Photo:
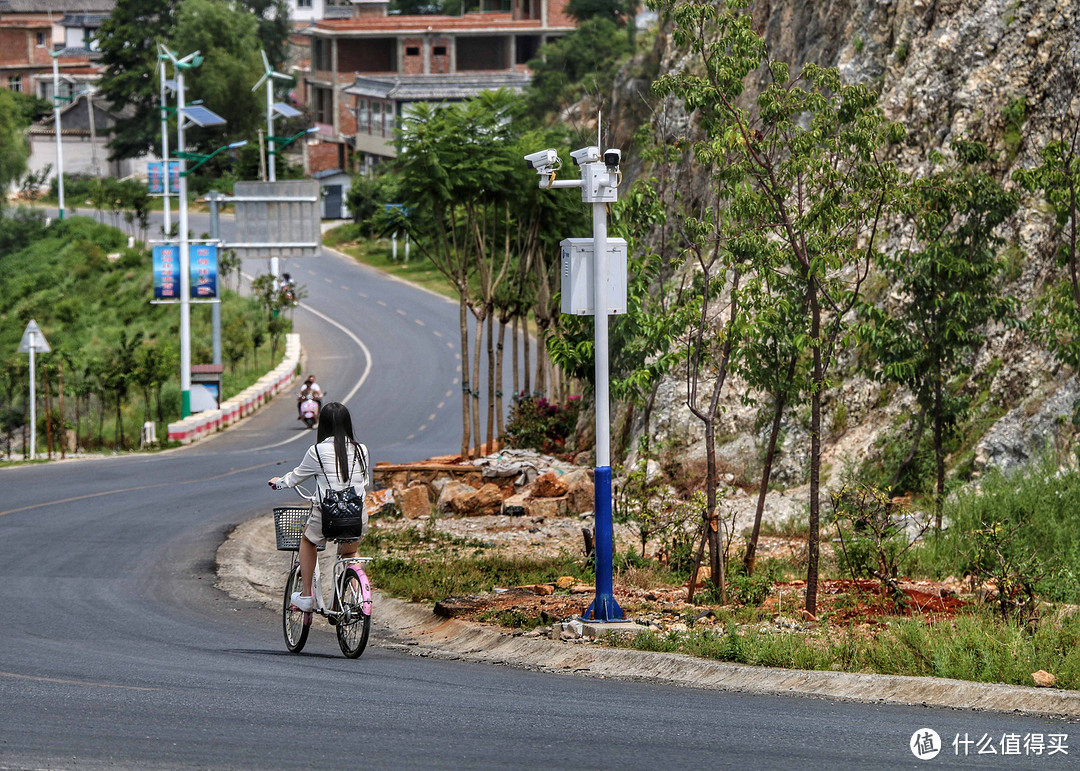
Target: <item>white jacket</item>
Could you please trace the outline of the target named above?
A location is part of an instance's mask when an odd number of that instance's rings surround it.
[[[292,488],[315,476],[317,486],[317,500],[321,500],[324,493],[328,488],[339,491],[351,485],[362,498],[365,494],[367,483],[367,472],[370,468],[368,450],[365,445],[358,443],[350,448],[350,476],[344,480],[339,476],[334,449],[334,437],[328,437],[321,442],[310,447],[299,465],[280,479],[280,486]],[[368,514],[365,506],[363,525],[367,526]],[[358,452],[353,448],[359,448]]]

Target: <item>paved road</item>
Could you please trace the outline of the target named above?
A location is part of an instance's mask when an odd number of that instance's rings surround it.
[[[1067,725],[1011,716],[722,693],[547,674],[415,657],[379,638],[358,661],[345,660],[325,627],[316,628],[302,656],[285,653],[277,615],[231,599],[213,588],[213,555],[227,529],[285,499],[288,493],[272,493],[264,482],[297,462],[311,433],[298,428],[291,403],[283,398],[239,426],[204,444],[165,453],[0,469],[0,570],[9,617],[0,627],[0,768],[341,768],[358,764],[378,768],[703,768],[880,768],[918,764],[907,745],[915,729],[931,727],[947,740],[938,763],[973,768],[1058,768],[1080,753],[1080,732]],[[376,460],[408,460],[453,450],[459,440],[455,390],[458,363],[448,341],[456,328],[456,307],[328,254],[291,267],[311,289],[308,303],[322,315],[301,309],[296,318],[314,368],[332,397],[343,398],[361,385],[348,402]],[[1030,756],[952,755],[955,734],[1000,741],[1005,734],[1069,734],[1070,756]]]

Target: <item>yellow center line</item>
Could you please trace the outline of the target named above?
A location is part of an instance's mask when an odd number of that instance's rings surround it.
[[[278,460],[241,469],[237,469],[215,476],[188,480],[165,482],[153,484],[85,494],[57,500],[38,503],[8,510],[0,511],[0,516],[52,505],[56,505],[98,497],[170,486],[207,482],[237,474],[271,466],[278,465]]]

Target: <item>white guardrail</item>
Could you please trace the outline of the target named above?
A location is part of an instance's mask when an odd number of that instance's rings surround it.
[[[287,334],[285,342],[285,353],[283,361],[270,372],[263,376],[254,384],[221,404],[219,409],[199,412],[177,422],[168,424],[168,439],[185,444],[199,440],[212,433],[225,428],[259,409],[276,394],[288,387],[294,377],[299,362],[301,350],[299,334]]]

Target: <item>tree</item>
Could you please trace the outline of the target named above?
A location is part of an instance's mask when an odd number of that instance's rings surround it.
[[[101,60],[105,70],[100,82],[100,93],[108,100],[111,110],[119,115],[109,142],[111,160],[137,157],[160,146],[160,126],[159,79],[152,76],[158,61],[158,44],[170,40],[174,30],[178,0],[118,0],[113,11],[102,24],[97,37]]]
[[[1026,189],[1041,193],[1050,205],[1054,218],[1050,242],[1055,246],[1057,265],[1064,270],[1064,275],[1050,287],[1038,305],[1034,320],[1042,336],[1058,360],[1069,365],[1075,370],[1080,369],[1080,111],[1062,109],[1063,118],[1053,129],[1052,139],[1039,152],[1041,163],[1033,169],[1018,171],[1014,176]],[[1072,82],[1065,92],[1072,98],[1077,92],[1076,84]]]
[[[24,112],[10,91],[0,89],[0,213],[6,201],[6,192],[26,171],[29,146],[24,132],[29,124]]]
[[[657,79],[654,92],[680,98],[688,112],[695,112],[706,138],[696,145],[697,158],[713,168],[738,229],[739,249],[762,271],[780,270],[797,280],[781,287],[793,293],[785,301],[808,310],[788,333],[794,344],[811,358],[809,377],[800,385],[810,395],[809,520],[806,611],[816,612],[820,530],[820,495],[822,406],[836,350],[848,330],[848,314],[859,295],[877,245],[875,235],[893,203],[898,178],[892,165],[882,160],[882,147],[902,137],[902,127],[885,121],[877,104],[877,94],[866,85],[844,85],[837,70],[807,63],[793,79],[786,64],[769,60],[765,42],[753,29],[746,0],[730,0],[722,5],[665,2],[661,10],[672,13],[675,43],[691,52],[682,67]],[[768,82],[757,96],[754,110],[742,101],[745,80],[763,66]],[[784,261],[778,265],[773,261],[778,249]]]
[[[292,23],[289,10],[289,4],[284,0],[239,0],[240,6],[247,9],[255,18],[257,26],[256,33],[261,47],[265,52],[272,68],[280,73],[288,61],[289,38],[292,33]]]
[[[994,231],[1018,210],[1019,196],[1015,191],[1007,192],[985,169],[993,159],[985,144],[960,140],[952,143],[954,162],[915,184],[905,209],[915,228],[916,248],[879,255],[878,262],[893,291],[883,307],[864,305],[861,311],[869,323],[862,330],[877,356],[876,376],[911,388],[919,408],[913,448],[908,460],[914,458],[926,419],[932,424],[936,470],[935,522],[940,532],[945,491],[945,441],[960,409],[957,388],[950,385],[963,366],[964,360],[984,342],[982,327],[992,319],[1001,320],[1010,316],[1016,303],[999,295],[999,279],[1005,265],[995,252],[1000,242]],[[931,158],[940,165],[945,160],[936,152]]]
[[[188,71],[185,77],[189,98],[201,98],[207,107],[228,121],[226,126],[190,130],[187,135],[191,144],[204,152],[211,152],[226,143],[252,137],[263,124],[263,97],[250,89],[263,68],[259,51],[263,43],[259,37],[259,23],[255,16],[238,6],[217,0],[185,0],[178,9],[172,47],[182,55],[199,50],[204,60],[201,65]]]
[[[631,46],[625,33],[609,18],[595,17],[582,22],[574,31],[540,47],[537,58],[527,63],[534,76],[526,93],[526,98],[530,114],[537,118],[555,115],[587,93],[597,95],[610,93],[616,65],[631,52]]]

